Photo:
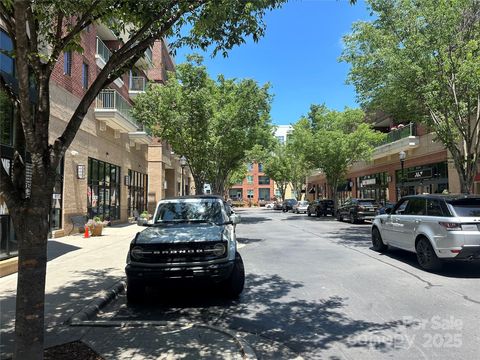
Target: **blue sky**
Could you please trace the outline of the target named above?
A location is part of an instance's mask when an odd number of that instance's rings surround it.
[[[345,0],[292,0],[281,8],[269,13],[265,20],[267,27],[266,35],[256,43],[250,40],[245,44],[230,51],[228,58],[218,55],[212,59],[210,54],[203,54],[210,75],[214,78],[220,73],[229,78],[252,78],[261,83],[270,82],[272,86],[271,91],[274,95],[271,114],[274,124],[292,124],[308,111],[311,103],[324,103],[330,108],[341,110],[346,106],[357,107],[354,88],[345,84],[349,64],[337,62],[342,50],[342,35],[349,33],[353,22],[370,18],[363,0],[352,6]],[[175,59],[177,64],[185,61],[185,56],[193,51],[187,48],[178,49]]]

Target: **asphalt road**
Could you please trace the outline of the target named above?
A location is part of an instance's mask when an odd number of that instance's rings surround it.
[[[151,320],[204,323],[239,332],[252,346],[260,358],[291,358],[298,355],[308,359],[453,359],[474,359],[479,357],[480,331],[480,264],[470,263],[449,264],[440,274],[427,273],[417,267],[415,255],[394,249],[385,254],[380,254],[370,249],[370,225],[339,223],[330,217],[318,218],[264,209],[248,210],[241,209],[242,222],[237,229],[237,235],[247,274],[246,287],[239,301],[229,302],[218,298],[208,289],[187,289],[178,294],[166,295],[161,289],[150,293],[151,300],[134,307],[127,307],[122,297],[99,316],[117,320]]]

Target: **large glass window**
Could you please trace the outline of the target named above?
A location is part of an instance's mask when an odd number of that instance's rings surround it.
[[[98,215],[101,219],[110,220],[120,219],[120,167],[113,164],[111,164],[95,159],[89,158],[88,171],[87,206],[89,217],[93,218]]]
[[[252,175],[247,175],[247,184],[253,184],[253,182],[254,180]]]
[[[14,63],[13,58],[4,53],[5,52],[9,52],[13,50],[13,45],[11,40],[7,33],[0,29],[0,48],[3,52],[0,52],[0,71],[6,72],[8,74],[14,76]]]
[[[134,216],[138,216],[147,209],[147,197],[148,179],[147,175],[132,170],[128,170],[129,183],[128,190],[128,213],[130,217]]]
[[[270,189],[268,188],[259,188],[259,200],[263,200],[268,201],[270,200]]]

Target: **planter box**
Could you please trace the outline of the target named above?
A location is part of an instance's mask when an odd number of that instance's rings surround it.
[[[103,225],[99,224],[98,225],[90,227],[91,236],[101,236],[102,234],[103,229]]]

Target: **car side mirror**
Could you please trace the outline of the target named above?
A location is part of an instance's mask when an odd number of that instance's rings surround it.
[[[385,213],[387,214],[391,214],[391,210],[393,210],[391,208],[387,208],[386,210],[385,208]]]
[[[232,214],[230,217],[230,221],[231,221],[233,225],[235,225],[241,222],[241,218],[240,216],[236,214]]]

